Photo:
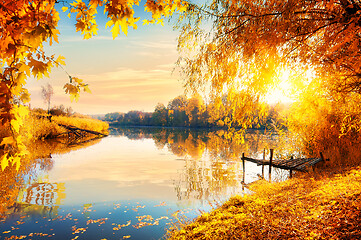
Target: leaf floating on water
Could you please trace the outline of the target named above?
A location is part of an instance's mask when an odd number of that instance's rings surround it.
[[[108,218],[99,218],[101,219],[93,220],[88,220],[86,224],[88,225],[94,223],[98,223],[99,225],[99,226],[105,223],[106,220],[108,220]]]
[[[154,207],[167,206],[166,202],[162,202],[159,204],[154,206]]]
[[[118,204],[113,204],[115,205],[114,209],[120,208],[121,204],[120,203]]]
[[[147,221],[152,221],[153,219],[154,218],[150,215],[144,215],[143,216],[139,216],[135,217],[139,220],[138,221],[146,220]]]
[[[140,222],[135,225],[133,225],[134,228],[139,229],[143,227],[148,226],[159,225],[156,222],[152,223],[153,219],[154,218],[150,215],[145,215],[141,216],[138,216],[136,217],[138,220]]]
[[[130,220],[126,222],[128,223],[127,224],[123,224],[121,225],[112,223],[114,224],[112,225],[116,225],[117,226],[112,229],[115,231],[120,230],[122,228],[129,226],[131,224],[131,220]]]
[[[143,205],[138,205],[134,208],[131,209],[135,212],[137,212],[139,208],[145,208],[145,205],[141,206]]]
[[[77,228],[76,226],[72,226],[72,229],[73,233],[71,234],[83,233],[88,229],[86,228]]]
[[[170,219],[166,216],[163,216],[154,220],[158,221],[164,219]]]

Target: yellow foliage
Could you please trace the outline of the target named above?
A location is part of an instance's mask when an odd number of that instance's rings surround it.
[[[339,239],[360,238],[361,232],[359,226],[361,207],[359,199],[361,192],[361,167],[341,175],[325,176],[317,180],[309,176],[289,180],[279,183],[260,182],[249,187],[253,193],[249,195],[233,197],[219,208],[209,213],[205,213],[193,222],[181,226],[181,229],[175,229],[169,232],[170,239],[293,239]]]
[[[57,116],[53,116],[51,120],[58,124],[62,124],[70,126],[74,126],[79,128],[98,132],[103,133],[107,133],[109,125],[105,122],[95,119],[84,117],[73,117]]]
[[[361,104],[361,95],[354,93],[330,93],[319,85],[320,83],[315,79],[309,87],[301,92],[299,101],[295,102],[287,115],[286,124],[288,131],[285,136],[288,142],[292,142],[294,149],[288,149],[288,151],[297,151],[300,155],[311,156],[319,155],[321,151],[325,157],[331,160],[326,164],[333,167],[356,166],[360,164],[361,154],[359,150],[361,146],[361,119],[359,116],[359,111]]]

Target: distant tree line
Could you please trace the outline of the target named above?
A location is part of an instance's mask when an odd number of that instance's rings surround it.
[[[103,119],[111,124],[126,126],[151,126],[174,127],[202,127],[209,128],[216,127],[221,128],[227,126],[238,127],[242,127],[242,123],[236,122],[229,123],[232,117],[227,109],[226,97],[217,101],[212,101],[206,105],[200,96],[196,95],[190,98],[186,98],[183,94],[169,101],[167,106],[161,103],[158,103],[153,112],[134,111],[130,111],[126,113],[115,112],[106,114]],[[263,109],[262,113],[256,108],[252,116],[249,116],[251,122],[252,128],[259,129],[269,127],[275,124],[279,124],[279,113],[280,105],[272,106],[266,104]]]

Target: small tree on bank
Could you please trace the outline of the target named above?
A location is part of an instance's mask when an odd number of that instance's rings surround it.
[[[42,86],[42,92],[41,90],[42,97],[44,101],[45,105],[46,103],[48,107],[48,114],[50,114],[50,107],[51,99],[54,93],[53,90],[52,86],[48,83],[46,86]]]

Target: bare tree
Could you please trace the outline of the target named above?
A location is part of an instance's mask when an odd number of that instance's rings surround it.
[[[53,90],[52,86],[48,83],[46,86],[42,86],[42,97],[44,101],[44,103],[47,103],[48,107],[48,115],[50,112],[50,107],[51,99],[54,93]]]

